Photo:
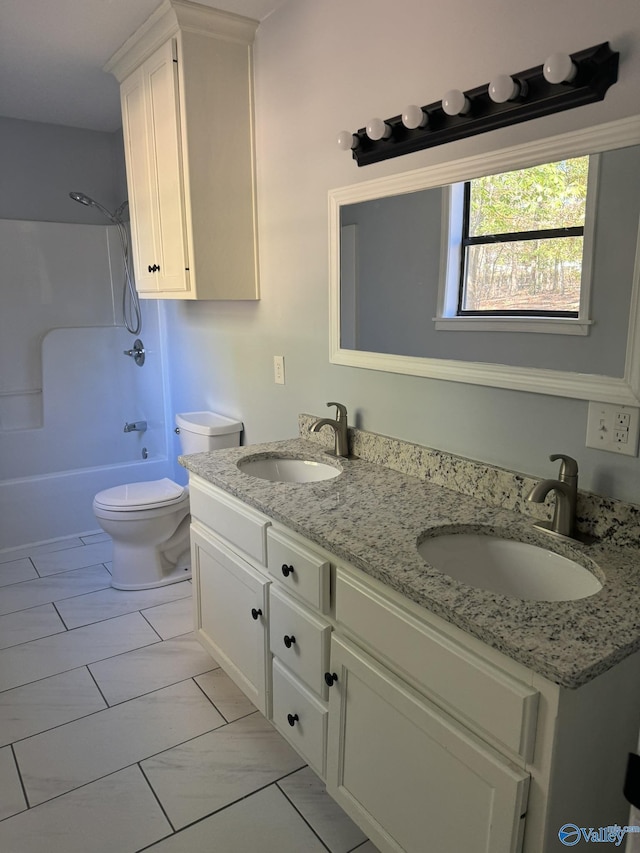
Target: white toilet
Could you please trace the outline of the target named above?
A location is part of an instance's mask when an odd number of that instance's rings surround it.
[[[117,589],[130,590],[153,588],[191,578],[189,528],[190,522],[188,489],[167,478],[159,480],[120,485],[100,492],[95,496],[93,504],[94,515],[102,528],[113,540],[112,586]],[[176,415],[177,432],[180,436],[182,452],[187,454],[240,445],[241,423],[211,412],[202,411]]]

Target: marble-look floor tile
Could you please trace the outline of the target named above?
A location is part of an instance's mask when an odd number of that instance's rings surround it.
[[[0,651],[0,691],[9,689],[138,648],[159,642],[157,635],[139,613],[119,617],[49,637],[36,640]]]
[[[106,704],[87,669],[81,667],[69,671],[0,693],[0,745],[12,743],[106,708]]]
[[[224,724],[224,720],[192,681],[188,680],[94,714],[24,740],[15,745],[15,754],[29,803],[33,806],[189,740]]]
[[[3,588],[0,598],[0,614],[5,614],[52,602],[56,602],[70,597],[110,587],[111,581],[111,574],[102,566],[95,566],[44,578],[26,581]]]
[[[83,543],[80,538],[72,537],[45,543],[30,545],[24,547],[0,551],[0,564],[21,558],[44,553],[61,550],[65,550],[74,547],[81,546]]]
[[[169,834],[172,830],[138,767],[130,767],[0,823],[0,849],[6,853],[135,853]]]
[[[30,559],[26,558],[22,558],[0,564],[0,586],[6,586],[12,584],[35,579],[39,577]]]
[[[278,782],[279,787],[332,853],[347,853],[367,840],[366,836],[327,793],[325,785],[309,767],[306,767]]]
[[[64,600],[57,604],[57,608],[67,628],[73,628],[154,606],[186,597],[191,599],[192,589],[184,582],[153,589],[125,591],[110,587],[93,593]]]
[[[27,808],[13,754],[9,747],[0,748],[0,821],[18,813]]]
[[[6,648],[36,639],[65,631],[65,626],[51,603],[41,606],[0,616],[0,649]]]
[[[217,668],[194,679],[228,723],[255,712],[256,708],[244,694],[221,668]]]
[[[189,596],[169,603],[142,610],[141,612],[163,639],[169,639],[191,631],[194,627],[194,619],[192,593],[192,584],[188,581],[174,586],[186,586]]]
[[[176,747],[143,762],[141,766],[173,825],[180,828],[235,801],[279,779],[304,765],[304,761],[260,714],[256,713]]]
[[[196,640],[192,635],[184,635],[175,639],[159,642],[154,645],[139,649],[93,664],[89,668],[109,705],[114,705],[192,677],[207,672],[218,665]]]
[[[152,846],[147,853],[213,853],[270,853],[326,853],[326,849],[276,787],[272,785],[159,843]]]
[[[39,575],[45,576],[100,564],[112,559],[112,544],[109,540],[94,544],[48,553],[33,555],[31,559]]]

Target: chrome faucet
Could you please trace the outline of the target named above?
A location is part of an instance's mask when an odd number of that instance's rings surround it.
[[[336,406],[336,419],[323,418],[316,421],[310,429],[314,432],[318,432],[323,426],[327,425],[332,427],[335,433],[335,446],[333,452],[327,451],[333,455],[348,458],[349,454],[347,411],[346,406],[335,402],[328,402],[327,407]]]
[[[551,522],[539,522],[535,527],[548,533],[571,538],[576,538],[576,515],[578,468],[576,460],[563,454],[554,454],[549,457],[551,461],[562,460],[558,480],[547,479],[540,482],[531,490],[526,499],[533,502],[542,503],[550,491],[554,491],[556,500],[553,518]]]
[[[145,431],[147,428],[147,421],[137,421],[135,422],[126,422],[124,426],[124,432],[127,433],[134,431]]]

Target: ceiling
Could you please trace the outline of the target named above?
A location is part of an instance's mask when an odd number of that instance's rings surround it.
[[[161,0],[0,0],[0,11],[0,116],[105,131],[115,131],[121,126],[118,84],[114,77],[101,69],[108,59],[160,4]],[[288,0],[198,0],[204,5],[262,20]]]

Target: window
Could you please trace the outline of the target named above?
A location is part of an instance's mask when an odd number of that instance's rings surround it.
[[[596,157],[579,157],[476,179],[451,187],[447,214],[446,243],[446,275],[441,285],[440,309],[435,328],[557,332],[567,334],[587,334],[589,324],[590,256],[597,162]]]

